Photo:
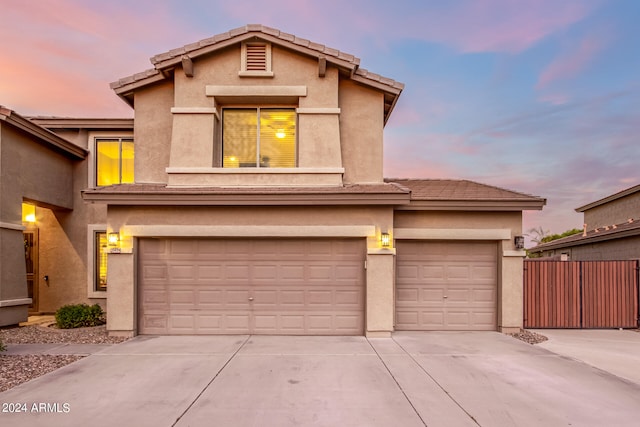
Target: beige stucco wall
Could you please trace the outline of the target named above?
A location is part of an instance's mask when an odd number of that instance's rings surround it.
[[[354,183],[382,182],[383,94],[350,82],[339,76],[338,69],[329,64],[324,77],[318,76],[318,60],[272,45],[272,63],[273,77],[239,77],[241,45],[237,45],[194,60],[194,77],[187,77],[179,66],[174,72],[173,81],[138,90],[135,95],[136,182],[166,182],[173,186],[222,185],[227,186],[280,186],[289,182],[293,185],[342,185],[344,173],[345,182]],[[306,170],[299,175],[233,173],[227,169],[225,175],[205,168],[220,168],[221,150],[220,114],[225,106],[289,106],[297,109],[298,167]],[[263,89],[272,87],[304,87],[304,96],[262,96]],[[255,91],[246,95],[207,95],[207,89],[212,88],[254,87]],[[314,176],[311,169],[319,171]]]
[[[171,150],[172,120],[171,108],[174,102],[173,82],[165,82],[135,92],[135,109],[134,130],[135,152],[134,166],[135,170],[135,181],[139,183],[167,183],[167,177],[165,169],[169,166],[169,158]]]
[[[38,252],[37,274],[34,278],[34,293],[37,297],[36,313],[54,313],[61,305],[73,303],[104,303],[103,299],[88,299],[88,236],[87,224],[106,224],[106,206],[88,205],[81,200],[80,192],[88,186],[88,161],[73,160],[35,141],[32,136],[19,132],[5,125],[2,130],[2,169],[3,179],[1,183],[2,217],[0,221],[21,226],[21,204],[24,198],[36,205],[36,223],[28,225],[29,230],[37,230]],[[2,281],[0,288],[0,300],[5,299],[5,294],[27,296],[22,231],[11,231],[13,241],[11,245],[21,248],[16,251],[5,248],[0,259],[2,274],[13,277]],[[83,148],[88,148],[88,130],[56,130],[57,134]],[[49,280],[45,281],[43,276],[48,276]]]
[[[341,114],[340,121],[341,125],[340,132],[343,164],[345,169],[344,183],[378,183],[383,181],[383,129],[384,125],[383,94],[374,90],[366,88],[346,79],[340,79],[340,104]]]

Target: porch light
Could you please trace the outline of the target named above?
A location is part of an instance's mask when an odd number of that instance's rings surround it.
[[[514,238],[514,242],[516,249],[520,249],[518,250],[524,249],[525,245],[525,241],[524,236],[515,236]]]
[[[120,239],[119,236],[119,232],[110,232],[108,235],[108,242],[109,246],[114,247],[116,247],[118,244]]]
[[[381,234],[381,246],[386,248],[390,246],[390,235],[388,232],[384,232],[382,233]]]
[[[36,222],[35,205],[30,204],[26,203],[22,203],[22,218],[23,222],[31,223],[32,224]]]
[[[286,137],[286,133],[284,129],[278,129],[275,134],[277,138],[282,139]]]

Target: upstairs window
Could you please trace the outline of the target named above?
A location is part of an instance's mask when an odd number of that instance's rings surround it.
[[[132,138],[98,138],[95,143],[96,145],[96,186],[104,186],[134,182],[134,146]]]
[[[223,147],[223,167],[228,168],[250,167],[273,168],[291,168],[296,167],[296,116],[295,109],[281,108],[261,108],[231,108],[223,110]]]

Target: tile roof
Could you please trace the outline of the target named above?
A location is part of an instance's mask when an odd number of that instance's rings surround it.
[[[576,234],[563,238],[540,244],[528,250],[535,253],[553,249],[557,249],[594,243],[600,241],[612,240],[631,236],[640,235],[640,219],[632,219],[626,222],[596,229],[587,230],[587,233]]]
[[[381,85],[397,97],[404,87],[402,83],[359,68],[360,59],[351,54],[286,33],[277,29],[258,24],[250,24],[159,54],[149,58],[154,68],[123,78],[111,83],[110,87],[118,93],[130,90],[132,86],[160,81],[165,78],[161,70],[175,67],[185,55],[193,59],[201,55],[207,54],[215,50],[243,40],[249,38],[253,35],[260,34],[264,38],[310,55],[324,58],[350,70],[352,77],[360,78],[365,83]]]
[[[546,200],[542,198],[493,186],[466,180],[436,179],[387,179],[384,181],[398,184],[411,190],[411,200],[471,200],[475,201],[479,200],[498,201],[532,201],[545,202]]]

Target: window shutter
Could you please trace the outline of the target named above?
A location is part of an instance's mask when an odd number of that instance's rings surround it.
[[[267,48],[266,44],[246,44],[246,71],[267,71]]]

